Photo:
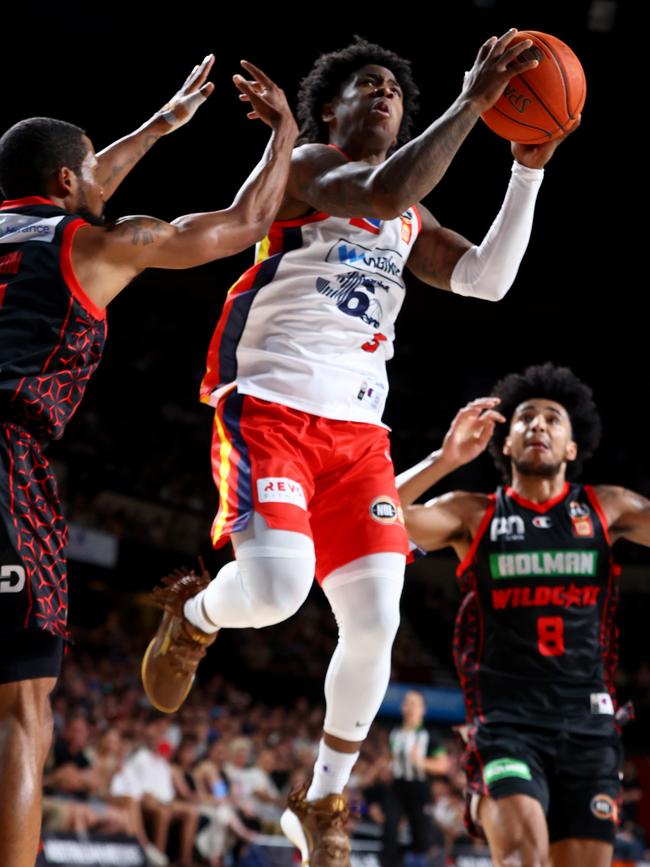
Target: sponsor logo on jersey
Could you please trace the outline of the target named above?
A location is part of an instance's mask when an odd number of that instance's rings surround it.
[[[590,802],[590,808],[592,813],[596,818],[607,821],[617,822],[617,816],[618,812],[616,803],[612,797],[604,793],[595,795]]]
[[[546,586],[542,585],[535,587],[510,587],[503,589],[492,589],[492,601],[494,610],[501,610],[513,608],[538,607],[544,607],[553,606],[567,608],[572,606],[583,607],[596,605],[601,588],[597,586],[588,586],[580,587],[573,584],[567,586]]]
[[[614,708],[611,696],[609,693],[592,693],[590,696],[590,708],[592,714],[603,715],[614,715]]]
[[[360,386],[355,398],[374,410],[379,409],[383,402],[385,389],[381,383],[370,384],[365,380]]]
[[[414,214],[410,209],[400,216],[401,224],[401,239],[407,244],[409,244],[411,240],[413,231],[413,224]]]
[[[552,576],[579,576],[594,577],[597,571],[598,559],[598,551],[593,550],[581,551],[574,551],[549,550],[511,553],[494,553],[489,555],[490,572],[493,579],[505,579],[519,577]]]
[[[532,776],[529,765],[525,762],[514,758],[502,758],[487,763],[483,769],[483,773],[485,784],[489,786],[493,782],[506,778],[516,778],[528,780],[532,780]]]
[[[572,528],[574,536],[581,538],[592,537],[594,536],[594,531],[592,519],[589,517],[583,517],[579,518],[572,518]]]
[[[57,225],[63,220],[65,215],[47,218],[11,213],[0,214],[0,243],[23,243],[29,241],[38,241],[51,243],[55,236]]]
[[[403,284],[399,278],[403,271],[403,259],[398,251],[388,248],[368,248],[362,245],[341,239],[329,250],[326,258],[327,262],[346,265],[365,273],[378,274],[402,288]]]
[[[590,509],[588,505],[574,500],[568,503],[568,511],[571,519],[588,517],[590,514]]]
[[[257,480],[257,487],[258,499],[260,503],[269,502],[275,502],[292,504],[297,506],[306,511],[307,507],[304,491],[302,485],[298,482],[289,478],[283,477],[265,477]]]
[[[391,498],[387,496],[379,496],[372,501],[370,505],[370,513],[372,518],[378,522],[384,524],[393,524],[397,522],[403,523],[403,513],[401,507]]]
[[[497,541],[502,538],[506,541],[519,541],[524,539],[525,533],[525,526],[523,518],[516,515],[505,517],[496,517],[492,519],[490,530],[490,538],[492,542]]]
[[[552,522],[549,516],[543,515],[537,515],[532,520],[532,525],[539,529],[547,529],[552,527]]]
[[[336,285],[329,280],[320,277],[316,277],[316,289],[321,295],[333,299],[338,310],[347,315],[359,318],[374,329],[380,328],[383,315],[383,307],[375,295],[378,288],[389,292],[389,287],[377,279],[369,277],[358,271],[350,271],[336,276]]]

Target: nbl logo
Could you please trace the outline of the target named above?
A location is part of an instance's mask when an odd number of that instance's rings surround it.
[[[402,510],[391,498],[384,496],[380,496],[373,500],[370,506],[370,513],[372,518],[376,521],[383,524],[392,524],[398,521],[403,522]]]

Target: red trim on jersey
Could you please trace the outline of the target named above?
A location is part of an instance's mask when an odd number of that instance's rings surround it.
[[[8,285],[8,283],[3,283],[5,284],[0,284],[0,306],[1,308],[4,301],[5,292]]]
[[[63,232],[61,248],[60,264],[63,277],[71,293],[79,302],[95,319],[102,320],[106,319],[106,309],[98,307],[88,296],[79,282],[73,267],[71,256],[73,238],[79,228],[90,225],[80,218],[77,218],[68,223]]]
[[[220,362],[220,351],[223,334],[226,329],[233,302],[238,296],[248,291],[253,287],[256,276],[266,259],[249,267],[228,291],[217,326],[214,332],[208,349],[207,360],[207,369],[200,386],[200,401],[209,403],[215,388],[221,381]]]
[[[324,220],[332,216],[324,212],[318,211],[314,213],[299,218],[288,220],[278,220],[273,222],[271,229],[275,227],[283,228],[288,227],[294,227]]]
[[[417,218],[418,227],[417,228],[417,234],[421,234],[420,233],[422,229],[422,219],[417,206],[413,204],[412,208]]]
[[[488,498],[490,502],[488,506],[467,554],[457,568],[456,575],[459,577],[468,569],[476,553],[479,544],[496,509],[496,494],[490,494]]]
[[[0,210],[18,207],[21,207],[33,205],[51,205],[57,207],[61,207],[54,202],[46,198],[38,196],[33,196],[31,197],[27,197],[11,200],[4,200],[0,205]]]
[[[561,493],[555,497],[542,503],[537,503],[526,499],[516,493],[512,487],[507,487],[505,493],[519,505],[530,510],[540,513],[545,513],[561,502],[567,495],[570,489],[569,483],[565,481]]]
[[[601,523],[606,540],[610,548],[612,544],[610,537],[608,520],[596,493],[594,489],[591,485],[583,485],[583,488]]]

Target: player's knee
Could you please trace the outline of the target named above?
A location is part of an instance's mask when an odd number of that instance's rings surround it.
[[[391,647],[398,629],[400,621],[399,605],[389,607],[385,606],[374,606],[370,605],[355,622],[339,624],[341,638],[347,645],[351,644],[356,656],[360,658],[379,658],[382,652]]]
[[[281,622],[294,614],[306,599],[313,581],[315,562],[314,556],[308,552],[298,557],[292,552],[292,556],[286,557],[261,558],[255,561],[245,561],[241,565],[247,591],[250,598],[253,620],[252,626],[259,628]]]

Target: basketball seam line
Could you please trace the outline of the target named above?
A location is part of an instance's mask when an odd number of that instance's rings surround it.
[[[512,117],[505,112],[501,109],[496,106],[493,106],[492,109],[493,110],[501,115],[505,118],[518,125],[521,125],[528,128],[545,134],[550,138],[551,134],[544,128],[533,125]]]
[[[545,45],[556,64],[560,72],[564,84],[565,102],[566,110],[569,118],[573,119],[573,114],[569,102],[569,89],[564,68],[550,45],[544,39],[539,36],[536,37]]]
[[[525,77],[523,73],[519,76],[533,95],[540,105],[546,112],[557,126],[564,131],[564,125],[551,111]]]

